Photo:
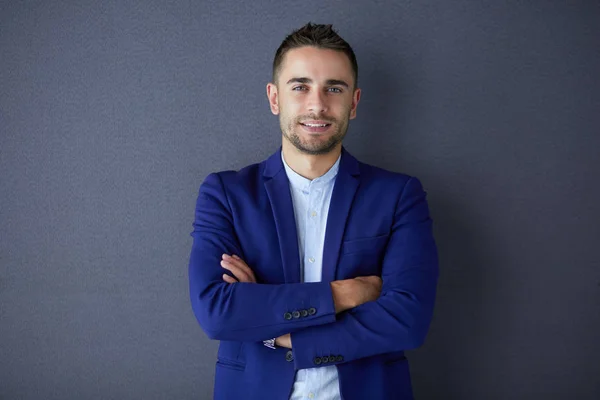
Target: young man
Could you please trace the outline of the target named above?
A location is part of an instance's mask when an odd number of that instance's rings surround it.
[[[418,179],[403,174],[390,172],[359,162],[341,146],[350,120],[355,118],[361,92],[357,87],[358,66],[352,48],[327,25],[308,24],[288,36],[277,50],[273,65],[273,81],[266,88],[272,114],[279,115],[283,145],[268,159],[240,170],[210,174],[201,186],[196,207],[189,275],[192,307],[201,326],[211,339],[221,340],[216,367],[214,399],[412,399],[412,392],[408,364],[403,351],[419,347],[424,341],[432,316],[438,272],[438,260],[425,193]]]

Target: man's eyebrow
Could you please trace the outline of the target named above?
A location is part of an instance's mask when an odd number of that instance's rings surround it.
[[[347,88],[349,88],[349,84],[342,80],[330,79],[326,81],[327,85],[338,85],[343,86]]]
[[[286,84],[297,83],[311,83],[313,82],[312,79],[304,77],[295,77],[288,80]]]
[[[308,84],[313,83],[313,80],[309,78],[305,77],[295,77],[288,80],[286,84],[297,83],[301,83]],[[332,79],[330,79],[326,81],[326,85],[330,86],[334,85],[338,85],[343,86],[347,88],[349,88],[349,84],[342,80]]]

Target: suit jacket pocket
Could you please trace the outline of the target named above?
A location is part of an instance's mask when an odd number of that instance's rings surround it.
[[[356,239],[344,241],[342,244],[341,251],[342,254],[367,253],[378,253],[382,251],[388,240],[389,234],[379,235],[379,236]]]

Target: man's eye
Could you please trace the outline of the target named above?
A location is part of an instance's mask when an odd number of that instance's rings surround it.
[[[304,86],[297,86],[295,87],[291,90],[297,91],[301,91],[306,90],[306,87]]]
[[[329,88],[328,90],[335,93],[340,93],[343,91],[339,88],[338,88],[332,87],[334,88]]]

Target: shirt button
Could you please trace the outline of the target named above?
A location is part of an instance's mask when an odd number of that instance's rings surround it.
[[[316,260],[312,257],[311,257],[307,260],[311,263],[314,263],[315,261]]]
[[[316,217],[317,216],[317,212],[316,211],[312,211],[311,214],[312,217]]]
[[[314,394],[312,392],[308,394],[308,396],[310,399],[314,398]]]

